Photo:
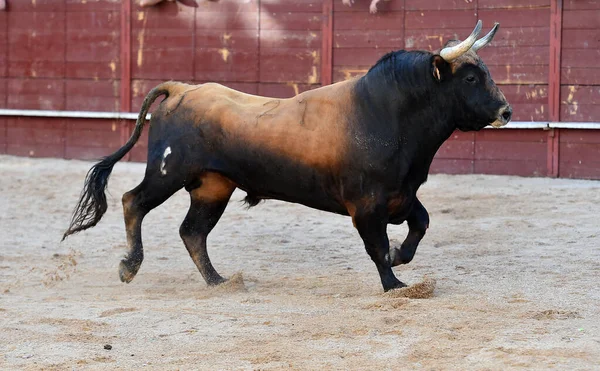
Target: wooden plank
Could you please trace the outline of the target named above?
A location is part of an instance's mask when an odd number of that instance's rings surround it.
[[[596,68],[583,68],[569,67],[561,68],[561,84],[580,85],[600,85],[600,69]]]
[[[600,158],[597,153],[600,153],[600,143],[578,143],[564,142],[560,142],[560,173],[561,177],[568,177],[600,179]],[[594,139],[600,142],[600,135],[595,134]]]
[[[259,0],[227,1],[222,1],[197,1],[198,4],[197,13],[204,12],[217,13],[234,15],[238,13],[247,12],[259,12]],[[264,3],[265,0],[261,0],[261,4]]]
[[[270,13],[293,12],[307,12],[322,13],[322,1],[316,0],[298,0],[292,1],[270,0],[260,0],[260,6],[261,12],[268,14]]]
[[[202,30],[197,32],[195,36],[196,40],[197,47],[223,47],[241,49],[256,49],[258,45],[258,34],[256,30],[228,30],[217,29],[213,30]],[[308,37],[308,31],[270,31],[266,31],[263,38],[263,31],[261,31],[261,44],[265,38],[264,42],[276,44],[279,41],[275,39],[280,36],[287,37],[290,42],[294,42],[296,38],[300,39],[304,36]]]
[[[497,130],[491,129],[489,130],[483,130],[475,133],[475,140],[477,143],[484,142],[517,142],[540,143],[544,143],[548,140],[544,130],[529,130],[525,129],[503,130]]]
[[[586,48],[588,49],[564,49],[562,52],[562,59],[561,66],[567,68],[567,67],[586,68],[590,69],[589,74],[600,74],[600,66],[596,63],[600,58],[600,49]]]
[[[454,174],[469,174],[473,173],[473,160],[457,159],[449,159],[439,158],[435,157],[433,161],[430,168],[430,173],[435,174],[435,173]]]
[[[333,75],[332,77],[333,59],[332,53],[333,45],[333,0],[324,0],[322,6],[321,37],[322,41],[321,46],[321,58],[320,65],[321,69],[320,74],[320,81],[321,85],[327,85],[332,83]]]
[[[321,12],[317,13],[313,12],[281,12],[265,13],[261,13],[260,26],[260,30],[309,30],[316,31],[321,30],[322,15]]]
[[[258,50],[245,50],[214,48],[203,48],[201,47],[196,49],[195,56],[195,73],[194,80],[209,81],[227,81],[254,82],[258,81],[258,72],[259,61]]]
[[[8,62],[7,64],[8,56],[8,35],[9,31],[8,26],[8,19],[6,10],[5,11],[0,12],[0,77],[4,77],[8,76]],[[4,87],[2,84],[0,87]]]
[[[38,77],[63,77],[65,70],[65,45],[64,32],[65,14],[54,12],[40,12],[34,13],[10,12],[8,23],[9,30],[8,45],[10,50],[8,54],[8,72],[10,76],[21,77],[25,76]]]
[[[566,29],[562,31],[562,36],[563,40],[562,44],[563,50],[568,49],[583,49],[587,48],[592,49],[596,49],[600,48],[600,28],[596,29]]]
[[[285,84],[279,83],[258,83],[258,95],[277,98],[289,98],[294,96],[302,92],[316,88],[321,85],[314,85],[294,83],[289,83]]]
[[[344,5],[341,0],[333,0],[333,8],[335,13],[346,13],[351,12],[363,14],[365,16],[370,16],[369,12],[370,0],[362,0],[356,1],[350,6]],[[404,11],[404,1],[400,0],[391,0],[387,1],[382,1],[377,5],[379,13],[388,13],[393,12],[398,13]],[[339,14],[336,14],[336,21]]]
[[[65,85],[63,80],[53,79],[25,79],[9,78],[7,82],[7,107],[17,109],[34,109],[61,110],[65,109]]]
[[[112,62],[84,62],[81,61],[77,62],[66,62],[66,70],[65,77],[73,79],[86,79],[90,78],[97,79],[115,79],[119,78],[121,69],[121,63],[117,64],[113,64]]]
[[[361,76],[367,73],[370,67],[369,65],[359,66],[354,65],[350,66],[333,66],[333,82],[337,82],[346,80],[357,76]]]
[[[6,119],[6,153],[11,155],[37,157],[63,157],[64,155],[66,129],[64,119],[52,118],[10,117]]]
[[[511,105],[512,104],[520,103],[525,104],[536,104],[538,105],[547,104],[548,94],[548,85],[501,85],[500,88]],[[521,121],[523,120],[518,120],[513,118],[513,121]]]
[[[66,80],[66,110],[97,111],[109,111],[120,112],[119,95],[120,84],[119,81],[109,80]]]
[[[564,9],[567,10],[596,10],[600,9],[600,2],[597,0],[564,0]]]
[[[261,48],[302,48],[317,49],[321,47],[321,31],[308,31],[304,30],[300,31],[280,30],[260,30],[260,42]]]
[[[390,51],[388,49],[370,48],[335,48],[333,51],[333,66],[340,66],[351,65],[355,64],[372,66],[384,55]]]
[[[561,120],[564,121],[589,122],[597,122],[600,115],[600,107],[597,105],[561,105]]]
[[[478,0],[477,5],[479,9],[499,9],[506,8],[510,9],[521,8],[549,8],[551,1],[549,0],[529,0],[525,1],[521,0]]]
[[[369,30],[369,32],[365,32],[364,30],[341,30],[334,33],[333,44],[333,48],[384,48],[390,50],[398,50],[404,48],[404,35],[403,30]]]
[[[120,123],[115,120],[91,119],[69,119],[66,124],[65,147],[65,158],[71,158],[89,160],[96,160],[113,152],[122,146],[122,141]]]
[[[229,30],[258,29],[258,25],[259,15],[258,11],[229,13],[217,12],[209,12],[197,11],[195,21],[197,31],[198,30],[214,29],[225,30]]]
[[[436,154],[436,158],[453,159],[467,159],[472,160],[474,152],[474,141],[456,140],[448,140],[442,145]]]
[[[296,82],[310,84],[315,84],[320,82],[319,73],[320,75],[320,50],[294,49],[275,49],[261,48],[260,53],[260,82]]]
[[[600,17],[596,11],[582,10],[565,10],[563,14],[563,25],[564,29],[600,29]]]
[[[7,148],[7,118],[5,117],[0,117],[0,154],[6,154]]]
[[[484,25],[489,25],[486,27],[491,27],[496,22],[500,23],[501,27],[512,28],[517,28],[525,25],[528,27],[548,27],[550,18],[550,7],[544,8],[522,8],[500,9],[481,9],[478,11],[479,19],[481,19]]]
[[[108,12],[112,11],[117,12],[120,10],[121,5],[121,1],[111,0],[65,0],[66,8],[67,12]]]
[[[434,28],[418,29],[408,29],[404,30],[405,38],[405,49],[410,50],[421,50],[438,51],[445,45],[447,41],[452,40],[463,39],[468,36],[473,29],[471,28],[463,28],[444,29],[440,28],[432,29]]]
[[[182,49],[145,49],[133,54],[138,56],[133,58],[131,72],[132,78],[139,79],[157,79],[192,80],[194,77],[193,73],[194,67],[194,59],[190,57],[194,54],[191,47]],[[199,50],[196,56],[203,50]],[[233,60],[234,53],[231,54]]]
[[[475,160],[498,160],[531,161],[542,164],[544,169],[546,166],[546,155],[547,147],[544,141],[533,142],[525,141],[518,141],[476,141],[474,155]]]
[[[477,22],[477,16],[472,10],[464,9],[458,10],[438,10],[406,11],[405,19],[406,25],[406,29],[453,29],[470,27],[470,31],[461,38],[466,38]]]
[[[402,12],[379,12],[374,15],[362,12],[338,12],[340,13],[335,13],[333,26],[334,32],[342,30],[360,30],[364,31],[379,30],[402,30],[404,27]]]
[[[476,160],[474,164],[474,173],[479,174],[513,175],[522,176],[532,176],[536,177],[541,176],[545,176],[547,172],[545,159],[541,162],[522,160]]]
[[[575,104],[580,105],[591,104],[589,105],[595,104],[600,105],[600,86],[588,86],[566,85],[562,85],[561,88],[561,96],[563,100],[562,102],[566,104]]]
[[[489,70],[492,77],[497,84],[548,84],[548,70],[539,66],[519,65],[489,65]]]
[[[44,0],[26,1],[18,0],[16,1],[9,1],[8,3],[9,11],[12,13],[23,12],[34,13],[32,12],[38,13],[65,12],[65,1],[48,0]]]
[[[426,1],[420,0],[405,0],[405,9],[409,11],[422,10],[447,10],[464,9],[468,9],[475,10],[477,3],[474,1],[470,0],[430,0]]]
[[[490,50],[494,51],[499,47],[538,46],[545,46],[549,45],[549,27],[527,27],[509,28],[502,26],[489,47],[481,51]],[[447,41],[454,39],[463,39],[469,35],[473,28],[464,28],[442,29],[418,29],[405,31],[406,39],[406,49],[414,49],[438,50],[444,46]]]
[[[7,97],[8,95],[7,90],[8,79],[4,78],[0,78],[0,108],[7,108]]]
[[[566,129],[561,129],[560,144],[566,143],[581,144],[600,144],[600,131],[596,130],[588,130]],[[600,156],[596,155],[593,156],[600,160]]]
[[[120,35],[119,30],[120,20],[118,12],[68,12],[66,20],[67,24],[66,37],[67,42],[66,47],[66,61],[113,61],[118,65],[119,49],[115,47],[119,40]],[[81,31],[86,28],[86,32]]]
[[[488,66],[495,65],[526,65],[547,66],[549,62],[549,50],[547,46],[526,46],[504,47],[493,46],[483,49],[478,53]]]

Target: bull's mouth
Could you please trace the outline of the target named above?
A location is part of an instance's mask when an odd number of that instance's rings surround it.
[[[488,124],[495,128],[499,128],[505,126],[509,122],[501,119],[496,119],[496,120]]]
[[[495,128],[499,128],[504,126],[507,125],[510,120],[512,116],[512,109],[508,104],[500,109],[496,118],[490,124],[491,126]]]

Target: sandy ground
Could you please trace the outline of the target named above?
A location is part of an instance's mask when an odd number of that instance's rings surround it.
[[[190,259],[177,233],[187,209],[189,197],[182,191],[146,217],[144,227],[145,261],[132,284],[121,284],[117,274],[118,263],[126,248],[120,196],[141,181],[144,164],[118,164],[110,181],[109,212],[98,226],[59,243],[91,163],[85,162],[0,156],[0,369],[130,369],[144,366],[148,369],[311,369],[493,369],[530,368],[593,369],[600,365],[600,182],[491,176],[432,176],[419,194],[431,214],[431,226],[412,263],[395,270],[400,279],[410,284],[422,281],[425,276],[438,281],[434,294],[430,299],[409,299],[383,293],[376,272],[349,218],[321,212],[298,205],[269,201],[247,211],[241,203],[243,194],[237,192],[220,222],[209,238],[209,250],[215,268],[227,277],[241,272],[244,284],[208,289]],[[391,242],[399,245],[406,233],[405,226],[389,226]]]

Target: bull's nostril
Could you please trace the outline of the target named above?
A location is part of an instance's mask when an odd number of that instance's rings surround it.
[[[502,114],[502,118],[507,122],[511,119],[512,113],[512,109],[511,107],[507,107]]]

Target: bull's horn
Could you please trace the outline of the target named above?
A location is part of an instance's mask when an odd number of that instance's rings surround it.
[[[451,62],[470,50],[473,45],[477,40],[482,28],[482,23],[480,19],[476,25],[473,31],[469,37],[455,46],[443,48],[439,54],[446,62]]]
[[[476,52],[486,46],[491,42],[495,35],[499,27],[499,23],[495,22],[493,29],[486,35],[482,38],[474,43],[472,49],[475,53]]]

